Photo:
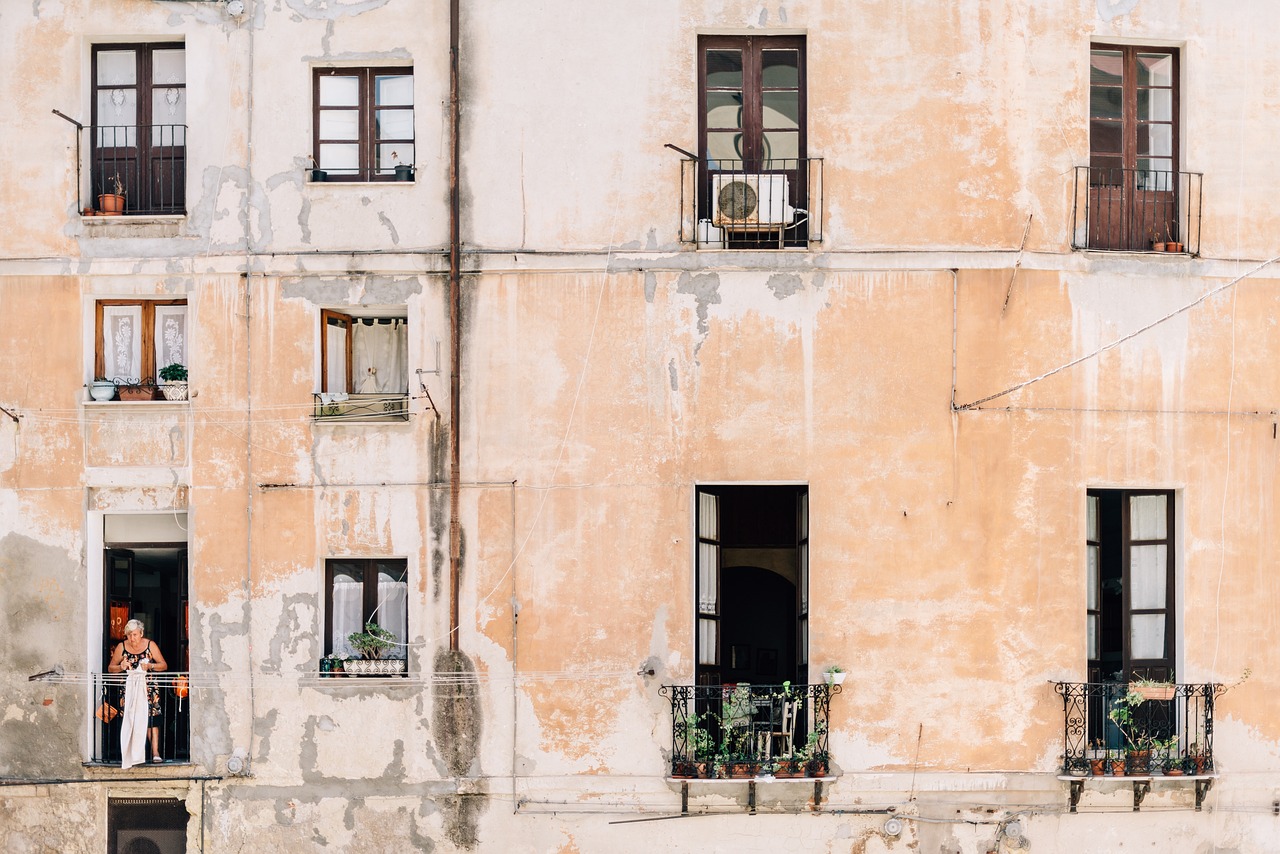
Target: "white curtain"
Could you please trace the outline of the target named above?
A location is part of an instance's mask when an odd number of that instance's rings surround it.
[[[352,576],[335,573],[332,594],[332,609],[331,622],[332,626],[331,649],[333,653],[358,658],[361,657],[348,642],[348,635],[363,630],[363,584]]]
[[[347,331],[345,327],[339,325],[325,324],[326,345],[325,386],[328,393],[345,393],[349,390],[346,373]]]
[[[352,353],[353,391],[361,393],[403,394],[407,392],[407,321],[403,319],[369,318],[353,318],[352,341]]]
[[[141,380],[141,305],[103,306],[103,337],[102,348],[104,363],[104,378],[109,379],[128,379],[136,381]]]
[[[378,591],[377,620],[378,624],[395,635],[397,643],[405,644],[407,640],[407,582],[394,580],[392,576],[384,572],[379,575]],[[388,658],[407,658],[407,647],[397,646],[383,654]]]
[[[155,328],[154,332],[156,364],[157,371],[171,364],[187,365],[187,340],[186,306],[181,305],[155,306]]]

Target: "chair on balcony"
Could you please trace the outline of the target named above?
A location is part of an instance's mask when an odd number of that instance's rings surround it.
[[[773,699],[769,705],[769,716],[764,729],[758,729],[756,733],[756,753],[766,760],[771,759],[776,745],[779,755],[786,755],[792,751],[794,742],[795,720],[797,703],[792,699]]]

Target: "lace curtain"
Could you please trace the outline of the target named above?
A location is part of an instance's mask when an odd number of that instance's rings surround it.
[[[407,366],[407,321],[403,319],[369,318],[352,318],[352,386],[355,393],[405,394],[408,388]]]
[[[157,371],[171,364],[187,365],[186,328],[187,315],[185,306],[155,306],[155,327],[154,342]]]
[[[331,646],[332,653],[357,658],[361,657],[348,642],[348,636],[363,629],[362,615],[363,611],[363,583],[349,575],[335,573],[333,582],[331,623],[332,627]]]
[[[103,339],[102,346],[104,371],[103,375],[106,379],[135,380],[141,380],[141,305],[124,305],[120,306],[103,306]]]

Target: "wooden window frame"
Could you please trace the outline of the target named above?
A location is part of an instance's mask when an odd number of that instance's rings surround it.
[[[141,357],[140,368],[142,376],[136,378],[139,382],[158,381],[158,367],[155,363],[155,307],[180,305],[185,307],[189,302],[185,299],[104,299],[96,301],[95,312],[94,377],[104,377],[105,359],[103,351],[103,333],[104,315],[103,308],[107,306],[139,306],[141,311],[140,326],[140,335]]]
[[[376,164],[376,148],[378,144],[398,144],[414,146],[415,162],[417,158],[416,125],[416,90],[413,104],[396,108],[410,110],[414,113],[413,127],[416,136],[405,139],[391,138],[381,139],[377,137],[376,110],[376,79],[382,76],[403,76],[414,77],[413,66],[391,66],[387,67],[333,67],[315,68],[313,72],[313,159],[315,168],[327,171],[326,182],[392,182],[397,180],[395,173],[378,174]],[[320,133],[320,114],[327,109],[351,110],[351,106],[327,107],[321,104],[320,84],[323,77],[358,77],[358,128],[357,132],[358,160],[357,172],[353,175],[328,171],[321,161],[321,144],[351,144],[352,140],[322,139]]]
[[[807,70],[806,39],[803,35],[747,36],[706,35],[698,37],[698,107],[699,159],[705,162],[708,156],[707,141],[707,91],[706,56],[708,51],[718,49],[741,50],[743,57],[743,78],[742,82],[743,114],[742,125],[743,145],[742,160],[746,171],[758,171],[758,165],[763,158],[764,127],[763,122],[763,99],[762,56],[763,51],[774,49],[793,49],[799,52],[798,81],[798,158],[803,162],[807,156]]]
[[[1090,55],[1095,51],[1119,51],[1122,56],[1120,133],[1122,145],[1121,158],[1122,169],[1136,169],[1139,156],[1137,149],[1138,129],[1137,106],[1139,89],[1170,89],[1172,103],[1170,120],[1172,139],[1170,160],[1173,172],[1180,171],[1180,49],[1167,46],[1114,44],[1097,42],[1090,44]],[[1169,55],[1172,60],[1172,82],[1169,87],[1137,86],[1137,56],[1144,53]],[[1114,152],[1094,152],[1094,137],[1091,127],[1089,153],[1091,166],[1095,157],[1115,157]],[[1112,123],[1109,119],[1094,118],[1091,111],[1090,122]],[[1165,124],[1161,121],[1154,124]]]
[[[334,309],[321,309],[320,320],[320,346],[321,354],[320,377],[320,391],[326,393],[343,392],[354,395],[353,356],[353,345],[352,334],[356,323],[364,319],[387,320],[401,320],[408,325],[408,316],[401,314],[378,314],[374,315],[358,314],[351,314]],[[327,328],[331,325],[343,326],[347,330],[344,358],[347,389],[328,389],[328,368],[330,355]],[[407,395],[407,385],[404,394]]]
[[[361,564],[364,573],[362,597],[362,627],[373,618],[377,603],[378,569],[380,565],[397,564],[403,568],[406,585],[409,581],[409,570],[407,558],[383,557],[327,557],[325,561],[324,617],[324,638],[323,647],[325,657],[332,653],[332,628],[334,577],[336,564]],[[406,641],[408,637],[408,602],[406,598]]]

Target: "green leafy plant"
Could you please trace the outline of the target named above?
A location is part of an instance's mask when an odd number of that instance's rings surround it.
[[[375,623],[371,622],[365,624],[364,631],[351,633],[348,637],[348,643],[366,659],[375,660],[380,659],[383,653],[396,645],[396,636],[388,630],[379,626]]]
[[[188,378],[188,372],[186,367],[179,363],[172,363],[161,368],[159,372],[159,378],[167,382],[185,382]]]

